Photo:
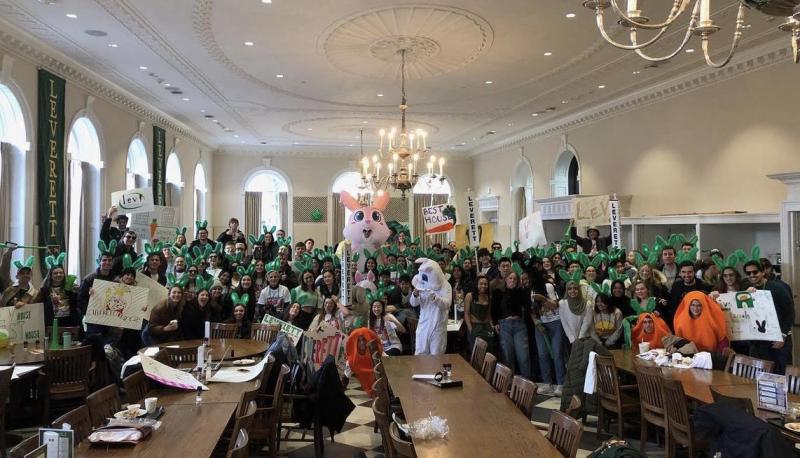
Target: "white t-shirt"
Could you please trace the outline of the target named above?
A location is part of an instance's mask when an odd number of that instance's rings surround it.
[[[289,289],[283,285],[278,285],[278,287],[273,289],[272,287],[268,286],[263,289],[258,299],[257,304],[262,308],[264,308],[280,315],[284,312],[284,308],[290,304],[291,299]]]

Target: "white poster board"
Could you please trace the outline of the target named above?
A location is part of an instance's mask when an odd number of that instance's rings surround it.
[[[149,317],[149,309],[147,301],[149,289],[101,280],[95,280],[93,284],[93,293],[90,297],[85,317],[86,323],[140,330],[142,325],[142,320]]]
[[[542,222],[541,213],[537,211],[520,220],[519,225],[519,234],[520,250],[526,250],[529,248],[539,246],[546,246],[547,242]]]
[[[455,227],[455,208],[449,204],[441,204],[439,205],[428,206],[422,208],[422,214],[425,231],[426,234],[438,234],[447,232]],[[453,212],[446,211],[449,207]]]
[[[176,236],[175,231],[178,226],[178,211],[176,207],[158,206],[154,206],[152,211],[136,213],[132,215],[129,227],[132,230],[141,238],[145,240],[151,240],[156,239],[165,242],[172,242]]]
[[[475,202],[472,193],[469,189],[467,192],[468,219],[467,223],[468,233],[468,246],[473,247],[478,246],[480,241],[480,235],[478,231],[478,224],[475,212]]]
[[[749,293],[745,291],[722,294],[715,300],[722,306],[726,319],[729,337],[733,341],[759,340],[764,341],[779,341],[783,340],[771,292],[767,290],[759,290],[753,293]]]
[[[296,346],[302,336],[304,331],[300,328],[277,318],[268,314],[266,314],[262,320],[262,323],[271,324],[275,324],[280,325],[280,330],[286,333],[286,334],[292,342],[292,344]]]
[[[341,364],[345,356],[345,344],[347,336],[334,326],[326,321],[320,321],[315,328],[305,331],[305,335],[312,340],[313,344],[312,360],[315,371],[323,364],[328,355],[333,355],[335,359],[337,367]]]
[[[600,196],[576,197],[573,201],[573,213],[574,223],[578,233],[584,233],[586,227],[608,225],[610,221],[609,208],[609,198],[607,194]]]
[[[111,201],[112,205],[116,206],[119,213],[132,213],[151,212],[154,208],[153,193],[152,188],[138,188],[113,192],[111,196]]]
[[[42,303],[35,303],[33,304],[27,304],[17,309],[12,306],[0,308],[0,328],[8,330],[9,340],[18,343],[26,342],[44,341],[46,326],[44,322],[44,307]]]
[[[195,390],[200,386],[204,390],[209,390],[206,386],[200,383],[192,374],[166,365],[159,362],[152,358],[145,355],[140,355],[141,363],[143,371],[147,377],[162,384],[182,389]]]
[[[168,296],[168,292],[167,288],[151,278],[147,274],[140,272],[136,272],[136,278],[137,286],[148,289],[148,294],[147,301],[148,309],[145,313],[144,319],[149,320],[149,316],[152,308],[166,300]]]

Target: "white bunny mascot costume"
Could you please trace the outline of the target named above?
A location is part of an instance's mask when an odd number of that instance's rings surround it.
[[[417,273],[412,280],[415,291],[409,299],[410,306],[420,306],[420,316],[416,334],[416,355],[437,355],[445,353],[447,341],[447,319],[452,299],[452,289],[438,263],[426,258],[420,258],[415,261],[421,264]]]

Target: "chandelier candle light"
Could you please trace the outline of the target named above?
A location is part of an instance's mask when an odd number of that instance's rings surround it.
[[[621,11],[617,0],[584,0],[583,6],[595,10],[597,26],[603,38],[617,48],[633,51],[646,60],[653,62],[659,62],[671,59],[684,49],[693,35],[700,36],[704,56],[707,64],[712,67],[721,68],[730,62],[738,46],[745,28],[744,16],[746,9],[753,8],[771,16],[784,16],[788,20],[777,28],[790,33],[793,52],[793,59],[796,64],[800,61],[800,0],[732,0],[739,3],[732,42],[727,56],[720,62],[715,62],[711,57],[709,49],[709,37],[720,30],[711,17],[711,0],[694,0],[694,6],[684,38],[676,50],[664,56],[655,57],[645,54],[642,50],[661,39],[670,26],[687,10],[693,0],[673,0],[671,11],[663,22],[652,24],[639,8],[639,0],[627,0],[626,12]],[[611,6],[619,18],[618,23],[630,30],[630,44],[618,43],[608,35],[604,23],[604,11],[610,7]],[[656,35],[643,43],[638,42],[638,30],[657,31]]]
[[[406,125],[406,112],[408,108],[405,90],[405,74],[406,50],[402,49],[398,52],[401,56],[401,89],[402,97],[400,106],[401,114],[401,126],[399,132],[395,127],[379,130],[380,141],[378,151],[371,158],[361,157],[361,177],[363,187],[369,189],[373,192],[391,188],[401,192],[401,197],[405,199],[407,191],[411,190],[419,179],[419,160],[427,158],[427,178],[430,182],[435,179],[444,180],[443,168],[445,161],[444,157],[437,158],[433,155],[429,156],[430,150],[427,144],[427,132],[421,129],[409,131]],[[436,167],[438,163],[438,174],[436,174]]]

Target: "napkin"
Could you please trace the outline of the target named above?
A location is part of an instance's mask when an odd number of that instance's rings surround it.
[[[587,370],[585,377],[583,391],[588,394],[594,394],[596,383],[596,373],[595,358],[597,355],[597,353],[593,351],[589,354]]]
[[[412,376],[412,380],[435,380],[435,374],[413,374]]]

